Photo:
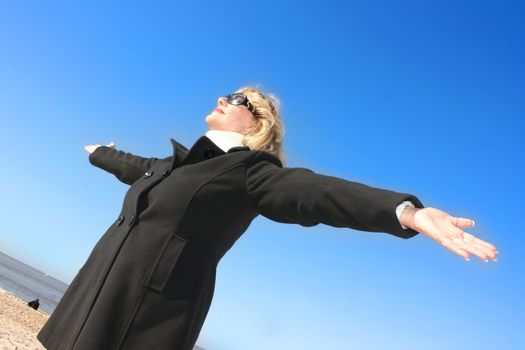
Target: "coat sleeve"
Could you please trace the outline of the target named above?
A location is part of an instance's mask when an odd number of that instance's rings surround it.
[[[255,209],[258,213],[274,221],[285,223],[295,223],[305,226],[313,226],[321,223],[335,227],[345,227],[363,231],[384,232],[406,239],[415,236],[418,232],[409,228],[403,229],[396,215],[396,207],[404,201],[409,200],[418,208],[423,208],[423,204],[414,195],[373,187],[360,183],[317,173],[309,169],[300,167],[290,168],[283,168],[267,160],[262,160],[247,167],[246,174],[246,181],[247,191]]]
[[[142,157],[106,146],[98,146],[89,156],[89,162],[93,165],[98,167],[116,176],[123,183],[130,185],[140,178],[145,172],[147,172],[158,159],[154,157],[150,158],[146,158]]]

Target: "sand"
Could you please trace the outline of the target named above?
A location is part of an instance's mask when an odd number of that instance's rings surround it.
[[[28,306],[26,301],[20,299],[13,294],[0,288],[0,350],[22,350],[29,349],[46,350],[35,336],[40,330],[50,315],[40,309],[36,310]]]
[[[27,302],[17,297],[13,294],[1,288],[0,289],[0,350],[46,350],[36,337],[37,334],[49,318],[49,314],[39,309],[35,310],[26,304]],[[205,350],[195,345],[194,350]]]

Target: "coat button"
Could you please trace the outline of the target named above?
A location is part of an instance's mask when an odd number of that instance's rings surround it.
[[[215,151],[213,149],[209,148],[207,148],[204,152],[205,157],[207,158],[211,158],[215,156]]]
[[[117,226],[121,225],[125,218],[123,215],[121,216],[117,219],[116,224]]]
[[[131,226],[134,222],[135,220],[135,216],[133,214],[130,218],[128,225]]]
[[[144,178],[147,178],[154,174],[153,170],[150,170],[144,174]]]
[[[165,176],[166,176],[170,173],[169,169],[167,169],[160,175]]]

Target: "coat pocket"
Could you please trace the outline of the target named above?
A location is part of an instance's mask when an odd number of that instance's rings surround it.
[[[155,263],[153,269],[145,283],[146,286],[161,293],[179,258],[182,251],[187,243],[187,239],[175,234],[173,234],[166,245]]]

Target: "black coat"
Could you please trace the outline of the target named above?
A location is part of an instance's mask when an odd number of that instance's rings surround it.
[[[405,200],[410,200],[419,208],[423,204],[413,195],[377,188],[331,176],[319,174],[305,168],[283,168],[281,162],[268,152],[237,145],[225,153],[206,136],[201,136],[189,150],[172,138],[173,155],[163,159],[141,157],[105,146],[98,147],[89,157],[90,163],[113,174],[121,181],[130,185],[117,219],[107,230],[97,243],[37,337],[46,348],[52,350],[136,349],[161,350],[190,350],[194,346],[211,304],[218,262],[247,229],[254,218],[259,214],[278,222],[313,226],[321,223],[332,226],[387,233],[403,238],[411,238],[417,231],[402,228],[395,213],[396,206]]]

